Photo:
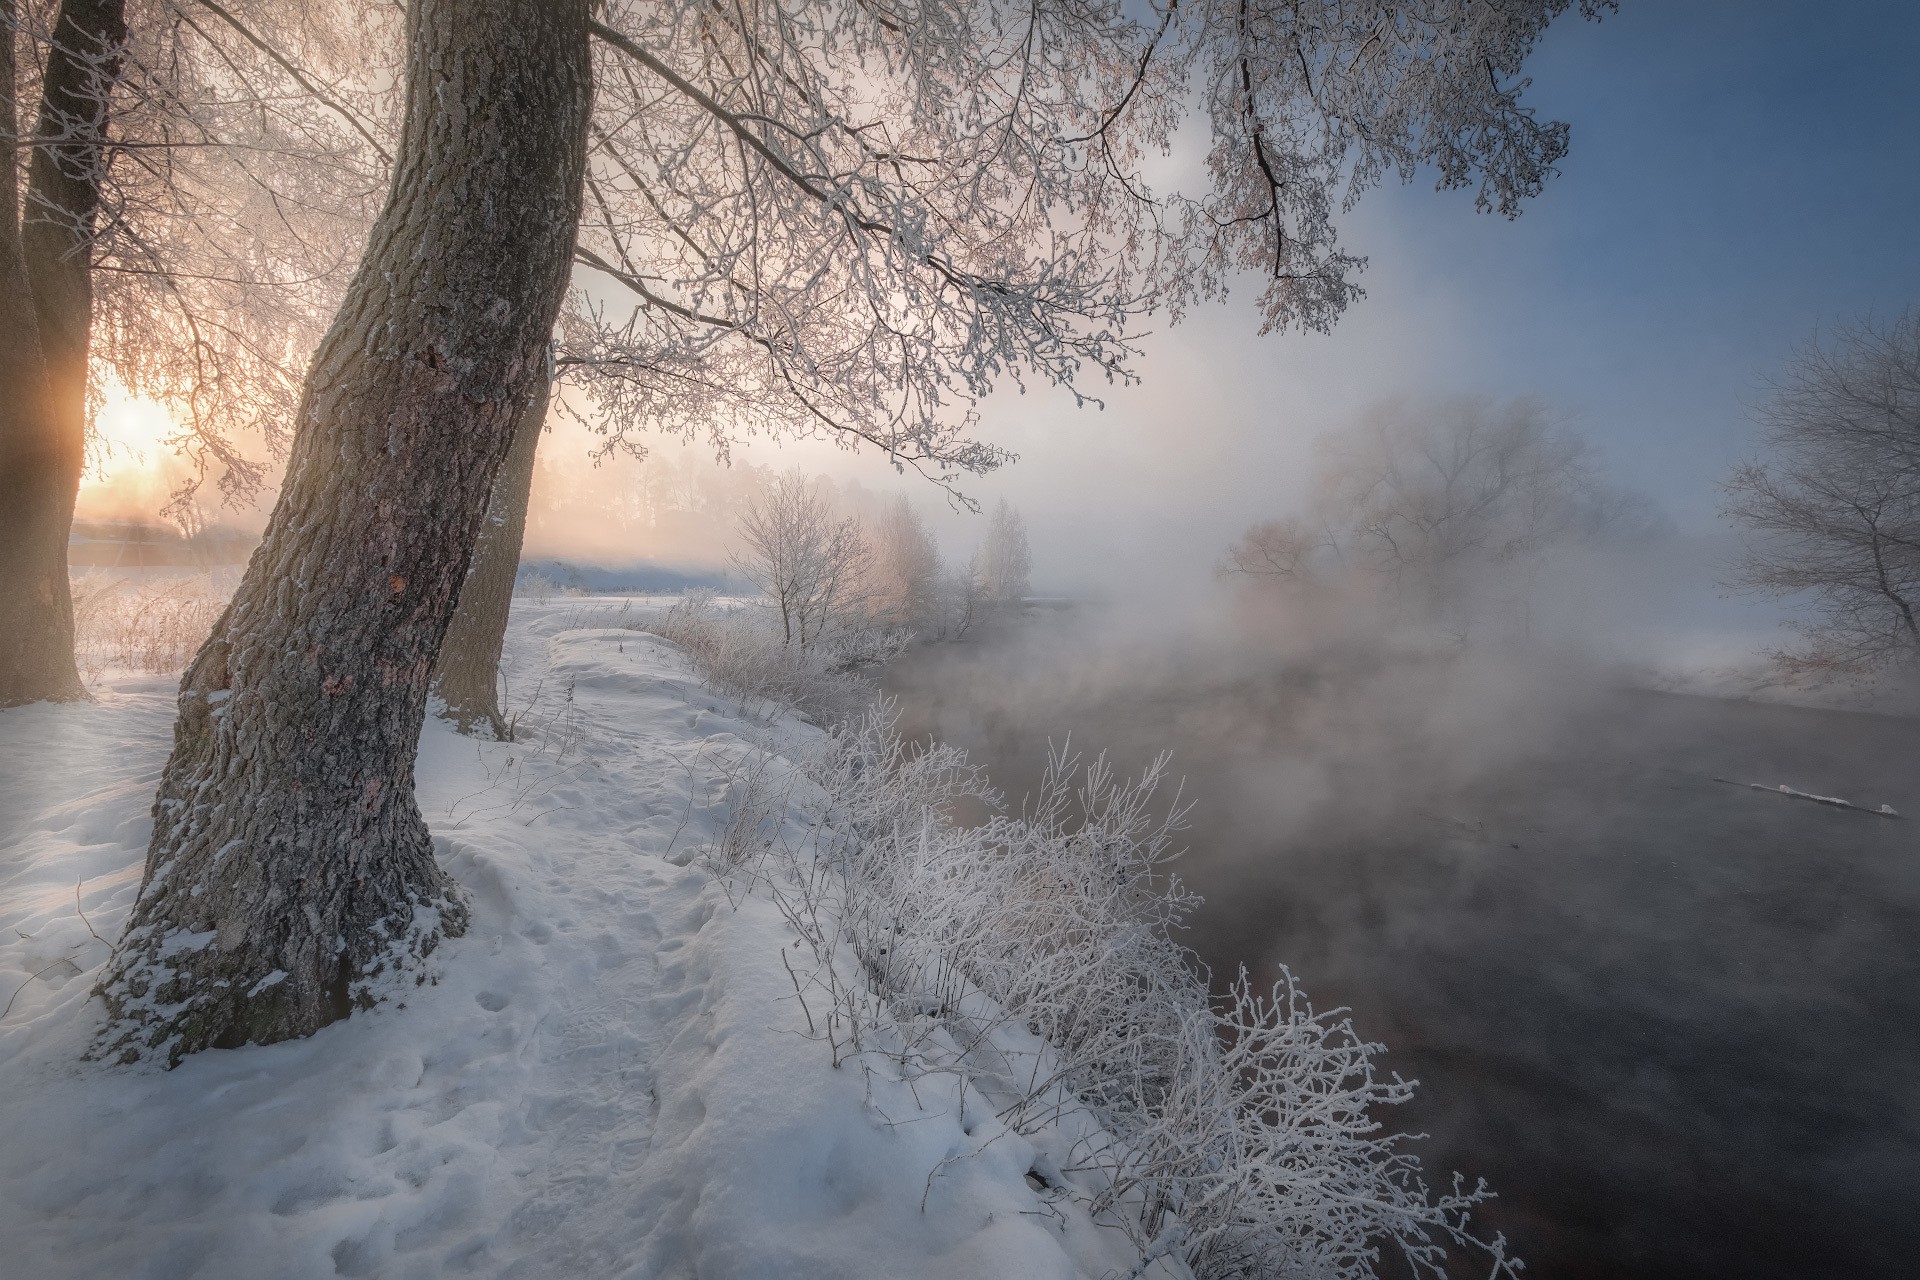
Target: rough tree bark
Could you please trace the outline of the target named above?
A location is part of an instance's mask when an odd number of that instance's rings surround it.
[[[511,739],[511,730],[498,705],[498,670],[525,531],[535,459],[549,401],[550,384],[543,378],[515,432],[513,444],[499,471],[456,608],[439,656],[431,688],[441,701],[443,713],[462,733],[473,734],[483,725],[498,742]]]
[[[44,502],[61,467],[54,443],[45,437],[46,375],[20,240],[14,35],[15,0],[0,0],[0,20],[6,24],[0,47],[0,215],[0,335],[0,707],[64,693],[61,675],[72,674],[71,602],[65,612],[66,666],[63,672],[50,660],[57,655],[61,619],[47,534],[58,516]],[[65,530],[59,530],[57,586],[65,588]]]
[[[414,0],[408,7],[407,103],[391,189],[358,271],[308,374],[283,491],[237,594],[183,678],[173,751],[160,783],[144,883],[116,957],[100,987],[111,1015],[94,1052],[122,1060],[180,1057],[200,1049],[301,1037],[375,999],[405,972],[424,982],[418,959],[465,926],[466,906],[439,867],[414,795],[414,767],[431,674],[496,476],[537,381],[564,291],[579,212],[591,89],[586,0]]]
[[[59,591],[65,589],[65,529],[60,529],[57,548],[49,544],[48,532],[57,526],[57,512],[45,503],[62,468],[55,442],[45,436],[46,379],[19,234],[17,153],[13,27],[15,6],[8,0],[0,4],[0,20],[6,21],[4,48],[0,50],[0,160],[0,200],[0,354],[0,707],[60,695],[79,681],[73,669],[71,601],[62,613]],[[64,621],[66,667],[56,665]]]
[[[6,351],[0,358],[0,601],[0,705],[84,696],[74,660],[74,626],[67,556],[68,538],[84,459],[89,342],[92,316],[92,242],[99,201],[108,101],[126,34],[123,0],[65,0],[58,12],[43,87],[23,217],[18,203],[17,156],[9,143],[4,187],[5,301],[0,303]],[[13,3],[5,5],[7,61],[5,126],[10,139],[17,119],[13,98]]]

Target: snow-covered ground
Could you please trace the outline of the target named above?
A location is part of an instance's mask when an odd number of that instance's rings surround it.
[[[1776,632],[1677,632],[1650,639],[1646,649],[1653,657],[1626,664],[1627,683],[1639,688],[1705,697],[1913,717],[1920,716],[1920,681],[1903,672],[1856,673],[1829,671],[1787,671],[1770,653],[1793,637]]]
[[[298,1042],[198,1054],[170,1073],[82,1062],[101,1010],[88,991],[137,894],[152,790],[171,738],[172,679],[105,676],[97,703],[0,710],[0,1004],[0,1162],[0,1273],[39,1277],[565,1276],[570,1277],[1124,1277],[1138,1259],[1119,1230],[1093,1226],[1069,1198],[1033,1183],[1034,1148],[960,1095],[834,1064],[827,1044],[810,1037],[779,954],[794,938],[774,906],[721,885],[691,856],[723,829],[732,774],[767,743],[795,745],[817,731],[789,717],[766,726],[706,692],[672,645],[609,625],[608,606],[564,599],[521,607],[508,641],[509,713],[521,712],[521,742],[475,743],[430,720],[422,741],[417,791],[448,868],[473,896],[473,927],[434,955],[438,981]]]
[[[1920,718],[1920,684],[1898,672],[1861,674],[1826,672],[1789,673],[1767,657],[1758,655],[1745,660],[1716,665],[1672,665],[1638,670],[1631,675],[1631,684],[1656,691],[1829,710],[1861,712]]]

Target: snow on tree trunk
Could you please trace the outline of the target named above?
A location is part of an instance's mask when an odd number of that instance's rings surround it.
[[[443,705],[442,714],[466,734],[485,724],[497,741],[512,736],[498,705],[498,670],[524,536],[536,455],[549,400],[550,386],[543,381],[516,429],[513,444],[499,472],[455,612],[440,652],[432,687]]]
[[[375,998],[383,975],[406,970],[467,919],[456,889],[439,870],[414,795],[414,765],[431,674],[497,473],[538,380],[565,286],[578,216],[591,93],[586,0],[415,0],[408,8],[408,100],[391,190],[352,285],[309,370],[282,495],[236,596],[182,680],[174,748],[160,784],[144,883],[121,946],[100,987],[111,1016],[94,1051],[123,1060],[159,1056],[171,1064],[199,1049],[301,1037]]]
[[[17,169],[11,145],[5,158],[4,303],[0,303],[7,347],[0,375],[0,573],[0,705],[85,696],[76,670],[67,545],[85,453],[86,400],[92,307],[92,237],[99,204],[108,97],[126,32],[122,0],[65,0],[60,9],[45,72],[29,176],[24,218],[17,199]],[[17,117],[12,97],[14,5],[6,5],[6,134],[13,138]]]

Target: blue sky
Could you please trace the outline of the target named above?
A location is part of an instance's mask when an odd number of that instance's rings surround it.
[[[1540,111],[1572,123],[1572,150],[1560,176],[1516,223],[1473,215],[1465,198],[1436,194],[1422,184],[1380,193],[1354,236],[1361,249],[1378,217],[1392,243],[1372,253],[1395,277],[1368,302],[1393,307],[1403,292],[1427,290],[1455,299],[1465,336],[1461,381],[1489,390],[1534,389],[1575,415],[1624,478],[1657,495],[1685,522],[1712,507],[1711,484],[1745,443],[1745,410],[1792,349],[1818,326],[1871,313],[1888,315],[1920,299],[1920,7],[1909,0],[1626,0],[1619,13],[1598,24],[1567,21],[1551,31],[1533,66]]]

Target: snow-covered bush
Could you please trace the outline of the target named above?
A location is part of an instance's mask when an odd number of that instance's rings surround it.
[[[551,601],[559,586],[549,577],[538,569],[523,567],[518,571],[515,582],[514,594],[529,598],[537,602],[544,603]]]
[[[904,633],[849,620],[830,627],[806,647],[784,642],[778,618],[762,608],[722,606],[710,590],[689,591],[659,618],[632,625],[666,637],[690,651],[708,684],[719,694],[745,704],[759,701],[772,710],[790,706],[821,724],[830,724],[858,711],[872,696],[872,686],[859,669],[891,659],[907,641]]]
[[[740,781],[733,824],[707,859],[710,868],[776,900],[813,955],[792,977],[810,1028],[831,1045],[835,1062],[883,1056],[899,1074],[958,1073],[1044,1154],[1034,1176],[1081,1198],[1093,1215],[1130,1232],[1144,1260],[1176,1253],[1204,1280],[1286,1276],[1360,1280],[1391,1250],[1416,1274],[1443,1275],[1448,1245],[1481,1251],[1495,1276],[1518,1271],[1500,1239],[1477,1240],[1467,1218],[1484,1187],[1431,1194],[1401,1137],[1384,1132],[1373,1109],[1406,1101],[1411,1085],[1375,1074],[1376,1045],[1360,1040],[1342,1011],[1316,1014],[1287,973],[1267,992],[1244,974],[1220,997],[1209,993],[1205,972],[1172,935],[1196,902],[1169,869],[1184,807],[1156,803],[1165,782],[1165,760],[1124,781],[1101,758],[1085,764],[1061,750],[1025,812],[961,828],[947,814],[962,799],[999,808],[984,775],[951,746],[908,750],[883,707],[840,725],[797,771],[816,791],[760,767]],[[797,794],[809,797],[800,840],[773,815]]]

